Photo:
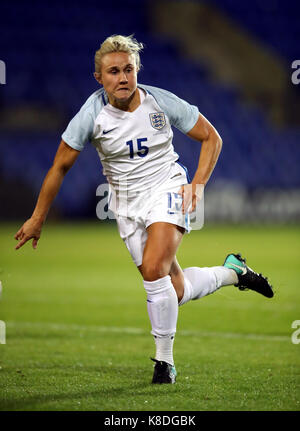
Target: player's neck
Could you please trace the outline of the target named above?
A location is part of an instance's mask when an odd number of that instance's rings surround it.
[[[138,88],[136,88],[135,92],[125,101],[121,101],[117,99],[111,100],[109,101],[111,105],[118,109],[125,111],[133,112],[140,104],[140,97]]]

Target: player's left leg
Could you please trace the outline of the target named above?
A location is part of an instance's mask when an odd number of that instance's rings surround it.
[[[236,254],[230,253],[226,258],[224,264],[225,267],[234,269],[236,271],[238,280],[235,284],[240,290],[252,290],[268,298],[273,298],[274,294],[272,285],[268,282],[268,278],[263,276],[260,272],[259,274],[254,271],[248,266],[246,264],[246,259],[242,258],[240,254]]]
[[[172,282],[177,293],[179,305],[182,305],[189,301],[201,298],[214,292],[223,286],[232,285],[238,282],[238,278],[235,270],[223,266],[205,267],[192,267],[181,269],[181,268],[175,256],[171,266],[170,274]]]
[[[245,264],[245,260],[238,254],[229,254],[226,258],[223,266],[205,267],[192,267],[181,269],[176,259],[173,263],[170,275],[173,284],[177,292],[179,286],[180,291],[182,291],[182,278],[184,284],[183,295],[178,297],[180,306],[191,300],[199,299],[214,292],[223,286],[232,285],[239,287],[240,291],[249,289],[257,292],[268,298],[272,298],[274,294],[272,287],[269,283],[267,278],[260,274],[258,274]]]

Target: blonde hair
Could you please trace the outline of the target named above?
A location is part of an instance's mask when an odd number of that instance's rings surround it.
[[[137,70],[139,70],[141,66],[139,52],[143,49],[144,45],[136,40],[132,35],[128,36],[116,35],[112,35],[105,40],[95,54],[95,73],[101,73],[101,63],[102,57],[106,54],[114,52],[125,52],[129,54],[134,54],[136,62]]]

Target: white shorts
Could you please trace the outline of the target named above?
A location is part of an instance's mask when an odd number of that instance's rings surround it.
[[[189,214],[183,214],[181,210],[182,202],[182,196],[177,194],[181,186],[188,183],[187,172],[180,164],[176,163],[172,169],[169,178],[161,185],[154,190],[148,191],[139,195],[135,202],[130,202],[130,215],[126,217],[115,214],[116,219],[120,235],[127,247],[135,264],[139,267],[142,263],[143,257],[143,253],[147,238],[147,228],[152,224],[156,222],[167,222],[185,228],[186,232],[190,233],[190,219]]]

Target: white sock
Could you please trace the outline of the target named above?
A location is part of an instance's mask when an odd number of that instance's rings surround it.
[[[156,354],[155,359],[167,362],[174,365],[173,356],[173,345],[177,322],[178,312],[178,298],[169,275],[151,282],[147,281],[144,281],[144,286],[147,293],[147,307],[152,329],[151,334],[154,335],[156,344]]]
[[[204,267],[206,268],[192,267],[183,269],[184,277],[184,293],[183,297],[178,305],[182,305],[190,300],[194,300],[203,297],[212,293],[218,289],[222,286],[234,284],[238,282],[237,275],[235,271],[229,268],[222,266],[217,266],[213,267]]]
[[[232,285],[238,283],[238,277],[236,271],[232,269],[222,266],[216,266],[211,268],[214,272],[217,280],[217,284],[219,288],[220,287],[228,285]]]
[[[156,346],[156,352],[155,359],[166,362],[172,365],[174,365],[173,354],[173,345],[175,336],[156,337],[156,335],[154,338]]]

